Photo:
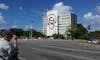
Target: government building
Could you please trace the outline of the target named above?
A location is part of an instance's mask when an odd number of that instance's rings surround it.
[[[77,16],[76,15],[71,13],[63,14],[58,14],[60,13],[56,10],[49,10],[51,11],[47,11],[47,12],[43,17],[43,33],[47,36],[52,36],[54,34],[60,34],[66,37],[67,36],[66,32],[67,30],[68,32],[69,28],[70,30],[72,25],[76,25],[77,23]]]

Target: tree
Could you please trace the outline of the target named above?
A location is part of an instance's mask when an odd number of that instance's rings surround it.
[[[9,31],[10,29],[12,33],[17,35],[19,38],[24,36],[25,37],[29,37],[29,34],[30,30],[24,31],[23,29],[17,28],[10,28]],[[45,35],[40,32],[37,32],[37,31],[33,29],[32,32],[32,34],[33,32],[32,37],[37,37],[35,38],[40,37],[45,37]],[[0,33],[3,33],[1,32],[7,29],[2,29],[1,28]]]
[[[100,31],[92,31],[94,32],[90,32],[91,37],[96,38],[94,39],[99,39],[100,41]]]
[[[65,37],[63,35],[59,34],[54,34],[51,36],[55,39],[64,39]]]
[[[72,28],[68,30],[69,34],[67,34],[67,36],[71,36],[72,39],[88,39],[88,34],[86,33],[88,33],[87,29],[82,26],[81,24],[78,24],[70,27]]]
[[[23,30],[18,28],[11,28],[11,30],[10,28],[11,32],[19,37],[23,36]]]
[[[2,36],[2,32],[6,30],[5,29],[1,29],[0,32],[0,38]]]
[[[23,36],[28,37],[29,37],[29,31],[23,31]]]

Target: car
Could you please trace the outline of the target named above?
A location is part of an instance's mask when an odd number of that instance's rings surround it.
[[[94,39],[90,41],[87,42],[95,44],[100,44],[100,40]]]

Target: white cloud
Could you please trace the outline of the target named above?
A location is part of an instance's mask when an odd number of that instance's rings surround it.
[[[17,25],[15,24],[11,27],[13,28],[17,28]]]
[[[96,6],[96,10],[99,14],[100,12],[100,6]]]
[[[5,10],[7,10],[9,8],[6,4],[2,3],[0,3],[0,9]]]
[[[0,27],[0,29],[5,29],[5,27]]]
[[[2,15],[1,13],[0,16],[0,24],[3,24],[7,22],[5,21],[3,16]]]
[[[86,19],[89,24],[96,25],[100,25],[100,15],[93,15],[93,13],[91,12],[86,13],[88,14],[84,14],[84,18]]]
[[[27,29],[30,27],[27,25],[24,27]]]
[[[26,25],[25,28],[28,29],[32,29],[34,27],[31,25]]]
[[[21,7],[20,5],[19,10],[21,10],[22,12],[23,8],[22,5]]]
[[[2,15],[1,11],[0,14],[1,15]]]
[[[52,10],[57,10],[59,14],[63,14],[70,13],[72,9],[72,7],[70,6],[64,5],[63,2],[58,2],[60,3],[56,3],[53,7]]]

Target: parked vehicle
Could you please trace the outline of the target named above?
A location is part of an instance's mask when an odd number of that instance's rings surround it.
[[[87,42],[95,44],[100,44],[100,40],[94,39],[90,41]]]

